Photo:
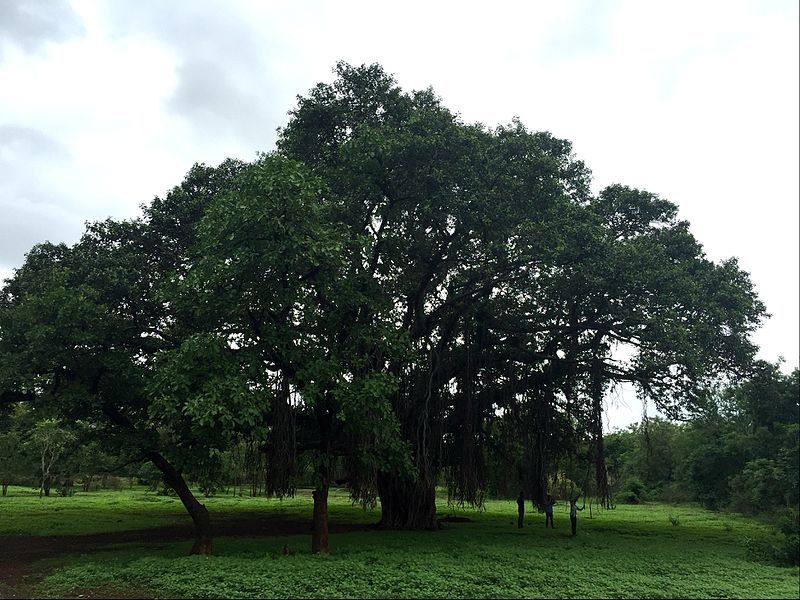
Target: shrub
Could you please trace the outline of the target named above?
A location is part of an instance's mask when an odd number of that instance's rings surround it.
[[[118,477],[109,475],[104,477],[102,481],[104,488],[109,489],[117,490],[121,489],[122,485],[121,479]]]
[[[800,510],[797,508],[787,508],[778,516],[777,528],[784,537],[779,549],[779,557],[782,562],[795,565],[800,565]]]
[[[618,495],[619,500],[624,503],[631,504],[641,504],[646,498],[646,488],[642,481],[637,478],[630,478],[625,483],[622,490]]]
[[[757,538],[744,538],[744,544],[748,554],[752,559],[765,562],[776,563],[784,565],[800,565],[800,536],[796,531],[787,533],[780,531],[775,531],[770,535]]]
[[[57,486],[55,491],[59,497],[70,497],[75,494],[75,490],[73,486],[69,484],[62,484]]]

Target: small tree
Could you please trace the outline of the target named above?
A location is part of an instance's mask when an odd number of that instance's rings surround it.
[[[75,438],[74,433],[63,427],[57,419],[45,419],[38,421],[31,432],[31,438],[27,443],[36,454],[40,462],[41,474],[39,495],[49,496],[52,483],[52,475],[54,466],[70,444]]]

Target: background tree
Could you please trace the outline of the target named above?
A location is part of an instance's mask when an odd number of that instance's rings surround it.
[[[33,468],[27,456],[18,432],[14,431],[0,432],[0,491],[3,497],[7,495],[10,484],[18,484],[27,479],[29,475],[33,472]]]
[[[149,460],[159,469],[166,484],[174,488],[195,523],[196,541],[191,553],[211,552],[210,516],[204,506],[195,498],[180,471],[188,456],[180,445],[163,446],[157,422],[150,420],[147,383],[153,374],[154,359],[159,353],[178,344],[183,332],[170,330],[175,321],[160,294],[167,276],[187,267],[187,249],[206,204],[220,187],[226,187],[239,166],[232,160],[215,169],[196,165],[181,185],[145,209],[145,218],[127,222],[108,221],[89,225],[81,241],[72,248],[63,245],[41,244],[30,250],[23,265],[5,285],[0,303],[0,382],[4,403],[22,399],[47,405],[64,420],[78,419],[107,428],[109,441],[136,457]]]
[[[401,383],[392,403],[403,433],[414,449],[416,476],[412,481],[382,472],[377,478],[385,527],[430,528],[436,526],[434,485],[443,467],[455,501],[481,502],[488,425],[499,413],[516,421],[526,457],[524,467],[529,495],[540,503],[546,491],[549,470],[561,453],[574,453],[587,432],[592,437],[596,487],[607,504],[609,497],[602,428],[603,397],[611,385],[629,380],[660,406],[675,413],[699,407],[718,376],[745,368],[755,349],[747,338],[764,314],[747,277],[732,260],[718,266],[707,260],[673,205],[646,192],[613,185],[592,199],[587,168],[572,156],[570,143],[543,133],[529,133],[519,122],[493,130],[461,123],[430,90],[405,94],[378,65],[355,67],[339,63],[333,84],[320,84],[300,100],[278,142],[280,152],[303,162],[328,183],[327,199],[353,239],[367,239],[366,255],[352,265],[363,283],[374,282],[394,308],[396,326],[408,340],[413,354],[387,368]],[[634,356],[624,364],[615,359],[621,345]]]
[[[785,542],[779,552],[781,559],[798,562],[798,512],[800,508],[798,449],[798,401],[800,390],[797,368],[789,375],[781,373],[780,364],[757,361],[751,374],[725,387],[707,400],[705,409],[682,423],[653,420],[609,435],[610,464],[622,479],[620,498],[628,501],[654,500],[693,500],[713,509],[730,509],[757,516],[778,525]],[[638,494],[634,487],[637,481],[641,484]]]
[[[40,470],[40,478],[39,495],[49,496],[52,484],[55,466],[58,460],[63,456],[69,445],[74,439],[74,433],[64,428],[56,419],[46,419],[36,423],[30,433],[30,438],[26,442],[38,458]]]

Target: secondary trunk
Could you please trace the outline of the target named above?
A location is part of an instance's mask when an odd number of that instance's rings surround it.
[[[377,472],[376,485],[381,504],[381,519],[377,526],[384,529],[405,530],[433,530],[438,528],[436,513],[435,488],[437,467],[441,462],[443,428],[441,416],[443,408],[439,392],[443,381],[450,381],[452,371],[443,371],[434,355],[429,365],[405,374],[401,365],[394,365],[392,372],[399,375],[400,387],[393,400],[393,408],[401,427],[401,435],[411,443],[416,475],[414,479],[386,472]]]
[[[195,529],[195,541],[191,549],[190,554],[208,555],[212,553],[212,532],[209,512],[204,505],[196,499],[180,472],[159,453],[151,450],[145,455],[162,473],[164,482],[175,490],[194,523]]]
[[[314,502],[313,513],[312,553],[319,554],[329,554],[328,508],[328,485],[324,484],[313,491],[313,497]]]
[[[547,457],[551,454],[550,442],[553,431],[555,395],[553,384],[552,372],[549,367],[540,377],[534,380],[535,387],[529,396],[527,410],[523,413],[521,422],[526,455],[526,475],[525,484],[526,490],[534,506],[543,509],[548,493],[548,468]]]
[[[436,516],[435,489],[433,482],[427,482],[422,480],[410,481],[387,473],[379,473],[377,479],[377,485],[381,503],[381,519],[378,526],[385,529],[416,530],[433,530],[438,528],[438,522]]]
[[[611,495],[604,455],[604,445],[602,425],[602,396],[603,392],[602,365],[601,361],[595,357],[592,365],[591,378],[592,412],[594,444],[595,478],[599,502],[603,508],[611,508]]]

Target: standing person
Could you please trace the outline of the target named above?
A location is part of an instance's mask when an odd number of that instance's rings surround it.
[[[545,526],[546,528],[549,521],[551,528],[554,528],[553,519],[553,507],[556,503],[555,499],[553,499],[551,495],[548,494],[546,498],[545,507],[546,521]]]
[[[519,495],[517,499],[518,511],[518,528],[523,528],[524,508],[524,500],[523,491],[520,491]]]
[[[570,501],[570,517],[572,536],[576,536],[577,518],[577,511],[584,511],[585,503],[584,501],[584,507],[577,507],[577,498]]]

